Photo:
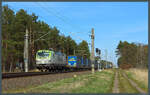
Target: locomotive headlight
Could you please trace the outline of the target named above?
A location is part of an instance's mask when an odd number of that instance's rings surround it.
[[[36,60],[36,62],[39,62],[39,60]]]
[[[36,64],[40,64],[41,62],[42,61],[36,60]]]
[[[36,62],[40,62],[40,60],[36,60]]]
[[[40,63],[42,61],[40,60],[36,60],[37,63]]]
[[[48,63],[50,62],[50,60],[46,60],[43,62]]]

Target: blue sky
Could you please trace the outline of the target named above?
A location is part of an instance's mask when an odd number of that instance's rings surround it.
[[[8,6],[16,12],[17,11],[22,8],[26,10],[29,14],[34,13],[38,16],[39,16],[39,20],[43,20],[44,21],[51,26],[56,26],[60,31],[62,33],[66,35],[70,35],[77,43],[81,42],[81,40],[85,40],[89,42],[90,43],[91,41],[89,35],[91,31],[93,27],[95,31],[95,47],[100,48],[102,51],[102,59],[105,59],[105,51],[107,48],[108,54],[106,55],[108,55],[107,59],[116,63],[117,59],[115,56],[115,51],[118,44],[120,40],[124,41],[133,42],[138,42],[146,44],[148,44],[148,3],[144,2],[121,2],[123,3],[115,2],[29,2],[11,2],[3,3],[3,5],[8,4]]]

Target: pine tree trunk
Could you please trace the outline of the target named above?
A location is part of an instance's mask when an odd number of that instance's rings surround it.
[[[9,61],[10,65],[9,72],[12,72],[13,68],[13,62],[12,58],[13,60],[12,55],[8,56],[10,57],[10,63]]]
[[[35,66],[35,51],[34,47],[34,43],[33,41],[32,48],[32,52],[33,50],[32,55],[32,61],[34,65],[32,66]],[[32,32],[32,37],[34,41],[34,32]]]
[[[6,62],[2,61],[2,72],[5,72],[5,63]]]
[[[6,46],[5,50],[6,48],[5,54],[6,52],[6,59],[4,64],[6,64],[3,66],[5,66],[9,65],[5,63],[7,63],[6,61],[8,57],[7,54],[7,44],[6,42]],[[4,69],[5,69],[6,68],[4,68]]]
[[[10,65],[9,72],[12,72],[12,62],[10,62]]]

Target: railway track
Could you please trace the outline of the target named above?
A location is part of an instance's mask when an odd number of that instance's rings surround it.
[[[20,73],[3,73],[2,75],[2,79],[11,78],[22,77],[33,76],[42,75],[53,74],[49,72],[22,72]]]
[[[81,71],[61,71],[61,72],[20,72],[20,73],[2,73],[2,79],[8,79],[8,78],[17,78],[17,77],[39,76],[39,75],[57,74],[57,73],[81,72]],[[88,70],[84,70],[84,71],[88,71]],[[82,70],[83,71],[83,70]]]

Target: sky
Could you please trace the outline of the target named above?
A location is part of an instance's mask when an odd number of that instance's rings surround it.
[[[115,52],[118,44],[121,39],[121,41],[136,42],[141,43],[148,44],[148,3],[146,2],[10,2],[6,2],[2,4],[5,5],[7,4],[10,8],[16,12],[20,9],[22,9],[26,10],[28,14],[34,13],[39,17],[38,20],[42,20],[48,24],[52,27],[56,26],[60,31],[60,33],[66,35],[66,36],[70,35],[77,43],[82,42],[80,41],[85,40],[89,43],[91,43],[91,40],[89,36],[91,33],[92,28],[94,28],[95,36],[95,48],[100,48],[102,53],[100,57],[105,60],[107,55],[107,60],[111,61],[116,64],[117,62],[117,58]],[[90,44],[89,47],[91,47]]]

